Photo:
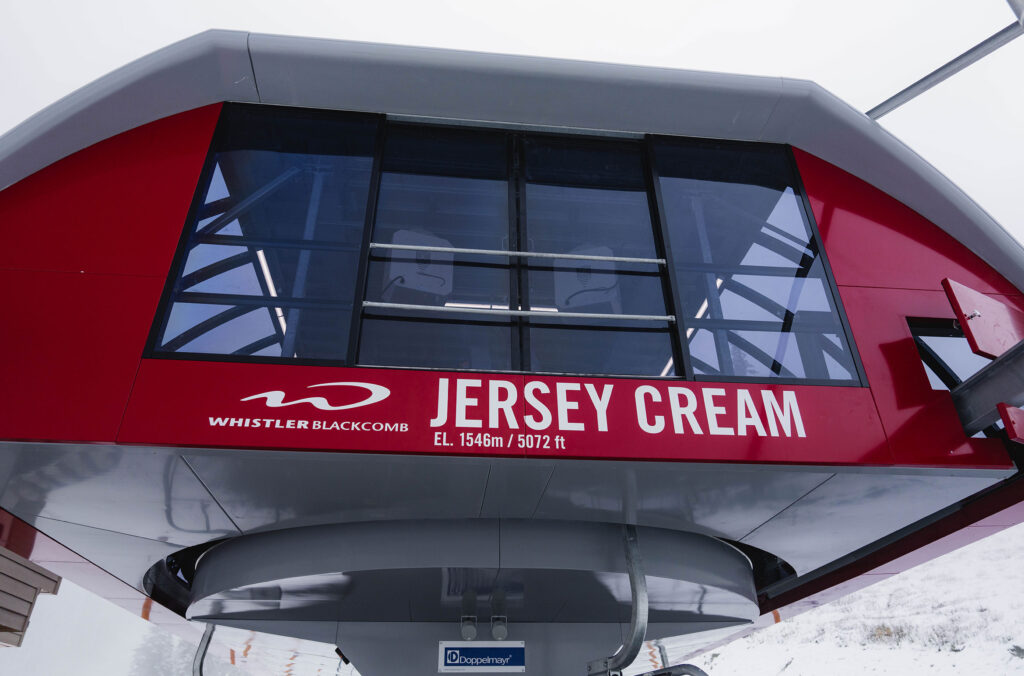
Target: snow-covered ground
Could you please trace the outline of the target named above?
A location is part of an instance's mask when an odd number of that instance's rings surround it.
[[[881,674],[903,675],[1024,674],[1024,524],[1002,532],[827,605],[778,624],[710,652],[691,662],[714,676],[802,676]]]

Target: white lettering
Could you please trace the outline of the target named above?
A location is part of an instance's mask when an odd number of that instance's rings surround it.
[[[482,420],[477,419],[467,418],[467,408],[474,407],[478,404],[478,399],[468,396],[468,392],[469,388],[476,388],[481,386],[481,380],[477,379],[456,379],[456,386],[455,413],[455,423],[456,427],[468,427],[475,428],[482,427]]]
[[[607,409],[610,401],[613,385],[607,384],[602,387],[602,391],[600,395],[597,394],[596,387],[590,383],[586,383],[585,388],[595,408],[597,415],[597,423],[598,431],[604,432],[608,431],[607,414]]]
[[[761,392],[771,436],[778,437],[779,424],[781,424],[783,431],[787,437],[791,436],[791,423],[795,427],[798,437],[802,438],[806,436],[795,393],[791,391],[782,391],[783,403],[781,409],[773,391],[765,390]]]
[[[448,402],[448,397],[449,383],[447,378],[440,378],[438,384],[438,405],[437,416],[430,421],[430,427],[436,427],[442,426],[447,422]]]
[[[524,417],[524,421],[527,426],[534,430],[540,430],[547,429],[553,420],[549,408],[538,400],[534,394],[536,392],[542,392],[546,395],[551,391],[545,383],[536,381],[532,381],[527,383],[524,389],[524,394],[526,402],[536,410],[540,414],[539,418],[531,414]]]
[[[703,390],[703,397],[705,409],[705,413],[708,425],[710,435],[735,435],[734,429],[730,427],[723,427],[718,424],[718,416],[726,412],[725,406],[716,406],[713,398],[725,395],[725,390],[720,388],[707,388]]]
[[[567,397],[569,391],[580,391],[580,383],[566,383],[558,382],[556,385],[556,398],[559,430],[568,431],[583,431],[585,427],[584,423],[574,422],[569,422],[568,417],[569,411],[575,410],[579,410],[579,403],[575,401],[569,401]]]
[[[489,404],[488,427],[494,429],[499,427],[499,411],[503,413],[508,427],[512,429],[519,429],[512,406],[517,402],[518,395],[514,383],[502,380],[492,380],[489,384]],[[504,391],[505,395],[503,399],[498,391]]]
[[[695,395],[690,389],[683,387],[669,387],[668,391],[673,423],[673,429],[676,434],[684,434],[683,418],[685,417],[688,421],[694,434],[703,434],[702,430],[699,425],[694,415],[694,411],[696,410],[697,402]],[[684,407],[680,404],[680,396],[685,397],[687,403]]]
[[[650,397],[652,402],[661,402],[661,395],[657,389],[651,386],[640,386],[635,391],[635,399],[638,423],[643,431],[652,434],[660,433],[665,427],[664,416],[654,416],[652,424],[647,415],[645,397]]]
[[[738,415],[737,417],[737,431],[738,435],[745,436],[747,427],[752,426],[756,429],[758,436],[762,437],[766,436],[766,432],[754,402],[748,390],[740,388],[737,392]]]

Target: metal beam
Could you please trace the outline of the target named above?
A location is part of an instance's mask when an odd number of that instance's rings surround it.
[[[363,301],[363,308],[369,308],[420,311],[436,313],[469,314],[476,314],[506,317],[529,317],[559,319],[584,319],[634,321],[675,322],[675,315],[652,315],[572,312],[533,310],[519,310],[488,308],[455,306],[440,306],[369,301]]]
[[[621,676],[623,670],[635,660],[644,642],[648,621],[648,597],[646,579],[638,546],[637,528],[633,525],[625,525],[624,530],[625,552],[630,584],[632,608],[629,633],[626,640],[613,656],[588,663],[588,676]]]
[[[193,662],[192,672],[193,676],[203,676],[203,665],[205,658],[215,627],[213,623],[207,623],[205,630],[197,649]]]
[[[451,253],[505,257],[539,258],[544,259],[567,260],[581,260],[603,262],[615,262],[666,265],[666,260],[662,258],[651,258],[612,256],[603,256],[582,254],[503,250],[451,247],[408,245],[381,243],[369,243],[369,249],[395,250],[399,251]]]
[[[896,94],[868,111],[866,116],[876,120],[976,62],[1024,33],[1024,24],[1018,21],[1011,24]]]
[[[1008,3],[1020,23],[1024,26],[1024,0],[1008,0]]]
[[[216,234],[222,228],[267,197],[293,177],[301,173],[300,169],[296,167],[291,167],[275,178],[240,201],[217,218],[204,226],[197,228],[194,237]],[[189,247],[194,248],[198,242],[194,238]]]
[[[1002,402],[1012,406],[1024,406],[1024,340],[1010,349],[951,391],[955,407],[968,436],[971,436],[1000,420],[997,405]]]

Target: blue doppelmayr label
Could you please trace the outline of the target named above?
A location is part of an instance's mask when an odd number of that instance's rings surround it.
[[[439,671],[449,671],[520,672],[525,671],[525,644],[508,642],[504,644],[494,644],[474,646],[458,645],[441,645],[441,662]]]

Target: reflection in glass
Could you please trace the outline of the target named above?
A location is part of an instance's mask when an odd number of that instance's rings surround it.
[[[509,250],[509,195],[506,138],[500,134],[396,126],[389,129],[382,164],[382,172],[365,299],[373,303],[386,303],[388,307],[369,307],[364,313],[359,359],[362,364],[493,370],[512,369],[512,324],[507,316],[479,322],[480,316],[453,312],[459,309],[510,310],[510,264],[508,256],[454,252],[450,249]]]
[[[664,142],[656,145],[656,159],[678,299],[682,308],[686,342],[696,376],[717,377],[780,378],[856,382],[858,377],[826,275],[819,248],[794,187],[795,183],[784,149],[771,147],[743,148],[725,144],[688,144]]]
[[[785,148],[675,139],[645,142],[381,122],[378,117],[229,104],[225,107],[182,248],[168,304],[154,331],[155,352],[311,359],[381,366],[669,377],[685,374],[673,352],[688,351],[694,374],[703,379],[789,379],[856,384],[859,378],[824,261]]]
[[[960,326],[954,320],[931,318],[909,318],[908,322],[931,389],[949,391],[954,389],[993,361],[989,358],[976,354],[972,349]],[[1002,420],[997,420],[994,424],[974,434],[973,438],[997,438],[1002,435],[1001,431],[1004,427]]]
[[[410,311],[403,312],[401,318],[378,316],[368,313],[363,320],[360,363],[369,365],[482,370],[510,370],[512,359],[511,323],[507,322],[478,321],[471,319],[447,319]]]
[[[345,360],[346,356],[370,178],[375,122],[364,119],[299,113],[281,114],[230,106],[225,109],[226,122],[215,143],[216,152],[203,199],[187,241],[180,275],[175,282],[171,304],[156,349],[165,352],[290,357]],[[312,133],[321,141],[310,141],[305,135]]]
[[[529,251],[588,256],[596,259],[531,259],[526,269],[528,309],[552,313],[550,317],[528,321],[529,361],[532,371],[550,372],[649,375],[653,376],[674,374],[674,364],[665,370],[673,355],[668,321],[638,321],[615,317],[619,315],[668,316],[655,243],[641,155],[637,145],[528,139],[525,144],[526,212],[525,245]],[[599,314],[607,317],[559,318],[565,312]],[[620,259],[643,259],[650,262],[625,261]]]

